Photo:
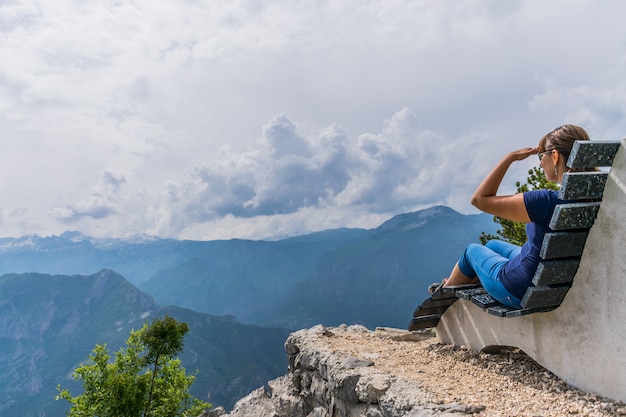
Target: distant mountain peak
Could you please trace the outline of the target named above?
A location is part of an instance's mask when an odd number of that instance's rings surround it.
[[[82,233],[75,231],[67,231],[58,236],[58,238],[73,243],[88,242],[98,248],[103,249],[110,249],[121,245],[136,244],[149,244],[161,240],[165,240],[156,236],[145,234],[136,234],[131,236],[120,238],[96,238],[84,235]]]
[[[380,225],[375,231],[379,232],[398,231],[415,229],[438,217],[449,216],[460,216],[461,214],[446,206],[440,205],[414,212],[406,213],[397,215]]]
[[[59,236],[60,238],[68,240],[74,242],[79,242],[89,238],[77,231],[66,231]]]
[[[412,213],[407,214],[415,214],[422,218],[440,215],[456,215],[461,214],[449,207],[441,205],[438,205]]]

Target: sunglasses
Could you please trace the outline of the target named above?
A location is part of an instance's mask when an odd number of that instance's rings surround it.
[[[549,153],[550,153],[555,149],[553,148],[551,149],[543,151],[545,152],[538,153],[539,162],[540,161],[542,161],[544,154]]]

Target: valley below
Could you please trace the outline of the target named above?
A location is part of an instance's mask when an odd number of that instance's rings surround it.
[[[77,389],[71,371],[87,359],[95,345],[105,343],[113,352],[123,344],[131,331],[152,318],[167,314],[190,325],[181,359],[188,372],[199,371],[191,392],[199,398],[229,409],[244,395],[287,371],[284,344],[290,332],[317,325],[336,326],[344,323],[360,325],[372,329],[378,326],[405,328],[417,304],[427,295],[427,284],[446,275],[467,243],[477,241],[481,232],[493,233],[496,227],[489,215],[463,215],[449,208],[440,206],[396,216],[374,229],[336,229],[275,241],[182,241],[142,236],[125,239],[97,239],[71,232],[49,237],[30,236],[0,239],[0,373],[0,411],[1,415],[40,416],[62,416],[67,405],[54,400],[57,384]]]

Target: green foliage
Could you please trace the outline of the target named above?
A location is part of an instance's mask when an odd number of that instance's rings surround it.
[[[183,337],[189,330],[188,326],[185,322],[180,322],[166,315],[163,319],[157,319],[153,321],[151,326],[146,329],[141,335],[141,339],[147,350],[145,357],[148,363],[157,363],[161,357],[174,356],[182,351],[184,343]]]
[[[112,361],[105,345],[96,345],[87,361],[74,370],[74,379],[82,381],[83,393],[75,397],[66,389],[58,387],[59,393],[57,399],[64,399],[73,405],[68,412],[69,417],[159,417],[196,416],[212,406],[191,396],[189,389],[196,377],[187,374],[179,359],[174,356],[183,350],[183,339],[188,330],[188,325],[166,316],[154,319],[150,325],[145,324],[140,330],[132,331],[126,343],[126,347],[119,350]]]
[[[483,245],[488,241],[494,239],[499,239],[517,245],[521,246],[527,241],[527,237],[525,229],[525,223],[512,221],[494,215],[493,221],[502,227],[496,231],[496,235],[487,234],[483,232],[479,238]],[[559,186],[555,183],[548,181],[542,168],[538,167],[534,167],[528,171],[527,183],[523,184],[516,182],[517,193],[523,193],[531,190],[544,189],[558,190]]]

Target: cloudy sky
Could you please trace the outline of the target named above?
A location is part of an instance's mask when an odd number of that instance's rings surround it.
[[[563,122],[584,126],[594,139],[620,139],[626,135],[626,26],[626,1],[535,0],[438,0],[0,0],[0,236],[51,235],[72,229],[95,237],[122,237],[138,234],[190,239],[245,238],[277,238],[337,227],[374,227],[394,215],[443,203],[463,213],[476,213],[467,200],[483,176],[508,150],[535,145],[542,135]],[[510,192],[536,159],[515,165],[504,182]]]

